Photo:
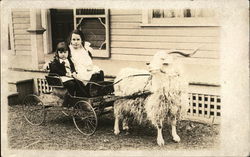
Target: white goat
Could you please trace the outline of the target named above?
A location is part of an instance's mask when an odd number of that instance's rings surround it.
[[[186,114],[188,106],[188,96],[187,92],[188,84],[187,80],[183,76],[181,72],[174,56],[170,55],[172,53],[177,53],[186,57],[191,56],[181,52],[175,51],[167,53],[164,51],[158,51],[153,57],[149,65],[149,72],[136,69],[122,69],[115,80],[115,82],[123,78],[123,80],[114,85],[114,94],[117,96],[123,96],[130,95],[137,92],[145,90],[149,90],[153,93],[151,95],[138,97],[132,99],[130,98],[125,98],[119,99],[114,102],[114,115],[115,117],[114,132],[116,135],[120,133],[119,126],[119,120],[122,119],[123,121],[123,129],[128,130],[129,128],[127,124],[128,122],[128,118],[133,114],[133,118],[141,122],[145,120],[149,120],[158,130],[157,138],[157,142],[160,146],[164,145],[164,140],[162,134],[163,121],[167,118],[170,123],[172,128],[171,133],[175,142],[179,142],[180,138],[176,132],[176,123],[182,114]],[[150,72],[151,76],[145,77],[141,77],[137,76],[133,77],[129,77],[127,76],[144,73],[147,74]]]

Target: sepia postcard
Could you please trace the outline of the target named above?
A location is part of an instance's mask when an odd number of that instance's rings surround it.
[[[154,1],[108,0],[103,1],[93,0],[41,0],[30,1],[26,0],[1,0],[1,7],[1,45],[1,157],[44,156],[141,156],[250,156],[249,75],[249,1],[245,0],[234,1],[230,0],[212,1],[194,0],[158,0]]]

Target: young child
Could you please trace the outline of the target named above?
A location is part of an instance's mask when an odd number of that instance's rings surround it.
[[[54,60],[53,61],[49,63],[49,75],[53,76],[54,75],[60,76],[62,80],[63,84],[68,91],[72,96],[88,96],[88,93],[85,86],[79,81],[73,78],[76,77],[76,72],[74,64],[71,59],[71,53],[69,48],[65,42],[61,42],[59,43],[58,43],[54,58]]]
[[[49,74],[51,75],[56,74],[60,76],[64,76],[71,77],[76,75],[76,72],[75,67],[71,59],[71,53],[69,48],[66,44],[65,42],[59,42],[57,46],[57,48],[55,53],[54,60],[53,61],[49,63]]]
[[[68,43],[69,41],[69,47],[71,51],[72,56],[72,60],[74,63],[77,73],[76,78],[82,81],[85,85],[90,81],[103,81],[104,79],[104,74],[102,70],[100,70],[100,68],[94,65],[93,64],[92,60],[92,56],[90,52],[91,51],[93,50],[88,42],[85,42],[84,36],[82,32],[80,30],[76,29],[74,30],[73,30],[69,37]]]

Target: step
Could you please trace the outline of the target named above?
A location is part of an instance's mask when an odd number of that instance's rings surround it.
[[[8,105],[15,105],[20,104],[19,97],[19,93],[17,92],[10,92],[7,98],[8,98]]]
[[[11,92],[17,92],[16,82],[8,82],[8,91]]]
[[[34,92],[34,80],[32,79],[27,79],[25,80],[21,80],[14,82],[16,81],[9,81],[8,83],[8,87],[9,93],[8,100],[9,104],[17,104],[22,102],[26,95],[27,96],[29,94],[33,94]]]

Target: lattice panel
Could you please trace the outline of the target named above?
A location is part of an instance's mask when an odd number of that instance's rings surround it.
[[[221,115],[221,101],[220,96],[216,95],[210,95],[194,93],[190,93],[189,96],[189,106],[188,115],[199,117],[210,118],[216,117],[220,117]]]
[[[38,78],[37,81],[37,86],[38,92],[39,94],[44,93],[51,93],[52,91],[52,87],[49,86],[47,80],[43,78]]]

